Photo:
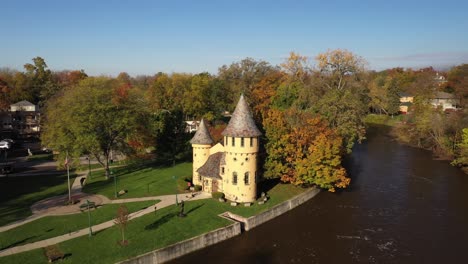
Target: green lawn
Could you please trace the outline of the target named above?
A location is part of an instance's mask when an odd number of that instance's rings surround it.
[[[156,213],[146,215],[131,221],[128,225],[126,233],[126,237],[129,241],[128,246],[122,247],[117,243],[121,238],[121,233],[117,227],[113,227],[99,232],[90,238],[85,236],[67,241],[59,244],[59,248],[66,254],[72,254],[60,263],[113,263],[142,254],[146,252],[172,244],[210,231],[231,224],[231,222],[223,218],[215,216],[221,212],[218,206],[219,203],[211,199],[198,201],[187,202],[185,206],[187,217],[183,218],[177,217],[178,209],[175,205],[158,210]],[[46,259],[42,249],[27,252],[4,257],[0,258],[0,262],[4,264],[11,263],[45,263]]]
[[[289,184],[283,184],[279,183],[270,190],[267,193],[270,198],[266,203],[262,205],[258,205],[258,203],[255,203],[249,207],[246,207],[242,204],[235,207],[231,206],[229,202],[223,203],[219,203],[219,206],[225,211],[229,211],[236,214],[240,215],[244,217],[249,217],[258,214],[299,194],[308,189],[306,189]]]
[[[31,215],[30,206],[40,200],[65,193],[68,191],[66,175],[47,175],[45,176],[32,176],[10,177],[4,177],[0,178],[0,226],[25,218]],[[71,175],[70,183],[72,185],[75,175]]]
[[[65,234],[88,227],[88,212],[82,212],[82,213],[60,216],[51,216],[45,217],[4,232],[0,232],[0,250],[11,247],[34,242]],[[109,204],[90,211],[91,215],[91,224],[94,225],[108,221],[115,218],[119,204]],[[130,213],[140,210],[153,205],[159,201],[144,201],[125,204]]]
[[[99,232],[91,238],[85,236],[64,242],[57,245],[66,254],[71,254],[62,263],[95,263],[98,258],[100,263],[113,263],[120,261],[196,236],[230,224],[231,222],[223,218],[216,216],[224,212],[230,211],[247,217],[259,213],[304,191],[304,189],[284,184],[277,184],[267,193],[271,198],[266,204],[262,205],[257,204],[250,207],[239,206],[233,207],[226,203],[221,203],[214,199],[186,202],[185,211],[188,217],[182,218],[177,217],[178,209],[175,205],[161,209],[153,214],[149,214],[131,221],[126,232],[126,238],[130,241],[128,246],[124,247],[119,246],[117,242],[122,238],[117,226]],[[0,258],[0,263],[42,263],[46,261],[42,249],[31,251]]]
[[[160,195],[175,194],[177,186],[181,186],[181,184],[177,184],[173,177],[174,175],[178,181],[183,181],[184,178],[191,177],[192,171],[192,163],[182,163],[177,165],[174,167],[154,167],[148,166],[141,168],[130,166],[111,169],[113,175],[117,175],[117,191],[124,189],[129,192],[119,198],[131,198],[149,196],[156,196]],[[87,183],[83,189],[84,192],[104,195],[111,199],[114,199],[114,179],[105,180],[104,171],[96,171],[92,173],[92,179],[88,179]]]

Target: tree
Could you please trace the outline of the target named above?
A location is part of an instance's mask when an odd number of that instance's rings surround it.
[[[462,138],[461,142],[457,144],[457,157],[452,163],[452,164],[457,166],[464,167],[468,166],[468,128],[463,128],[462,133]]]
[[[88,78],[81,81],[76,85],[66,89],[62,96],[52,99],[47,106],[43,131],[41,136],[43,144],[60,152],[62,157],[67,150],[73,156],[77,157],[84,153],[91,153],[105,169],[107,179],[110,173],[109,164],[111,151],[120,151],[127,152],[131,150],[128,142],[138,131],[139,124],[144,118],[145,112],[141,109],[147,107],[138,100],[139,96],[132,93],[130,87],[119,87],[114,79],[103,77]]]
[[[275,109],[271,109],[264,121],[264,125],[268,142],[266,145],[266,150],[268,154],[265,164],[265,177],[270,178],[280,177],[283,182],[288,182],[296,185],[307,186],[314,185],[327,189],[332,192],[337,188],[344,188],[349,185],[350,179],[346,177],[346,172],[341,163],[341,149],[342,141],[341,137],[327,126],[326,122],[319,117],[303,111],[299,111],[294,109],[283,111]]]
[[[128,242],[129,241],[125,240],[125,231],[128,225],[129,217],[129,213],[127,208],[125,205],[121,204],[119,207],[117,212],[117,216],[114,222],[118,227],[121,232],[122,236],[122,241],[119,243],[123,246],[128,244]]]
[[[228,100],[228,104],[230,105],[229,109],[233,109],[237,101],[240,94],[243,93],[248,98],[252,97],[250,95],[255,85],[264,77],[277,69],[269,64],[268,62],[262,61],[257,61],[251,58],[246,58],[239,62],[233,63],[230,66],[224,65],[218,69],[218,77],[227,87],[228,94],[224,95]]]
[[[57,82],[52,79],[52,73],[48,67],[44,59],[40,57],[36,57],[31,60],[33,60],[33,64],[28,63],[24,65],[26,76],[31,80],[31,84],[30,88],[32,93],[33,103],[42,105],[51,97],[58,91],[61,89]]]
[[[346,50],[333,50],[320,54],[316,57],[317,63],[317,69],[314,75],[313,82],[316,90],[324,92],[312,107],[313,111],[320,114],[328,121],[331,128],[337,130],[339,134],[343,139],[345,149],[350,153],[355,141],[359,142],[365,138],[365,131],[364,118],[367,112],[369,101],[367,86],[367,77],[365,67],[366,62],[360,57]]]

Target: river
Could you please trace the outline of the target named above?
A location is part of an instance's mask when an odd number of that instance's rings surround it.
[[[431,153],[427,151],[402,145],[394,141],[383,129],[370,129],[367,140],[353,149],[353,153],[346,160],[345,164],[352,179],[352,185],[347,190],[336,193],[322,192],[310,201],[279,217],[239,236],[172,261],[172,263],[281,263],[468,263],[468,176],[458,169],[453,167],[446,161],[433,160]]]

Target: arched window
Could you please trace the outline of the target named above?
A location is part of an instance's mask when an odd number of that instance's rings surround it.
[[[238,176],[237,178],[237,172],[233,172],[233,181],[232,179],[233,185],[237,185],[237,180]]]
[[[244,183],[245,185],[249,185],[249,172],[246,172],[244,175]]]
[[[244,147],[244,139],[245,138],[241,137],[241,147]]]
[[[232,137],[232,145],[234,148],[235,144],[235,139],[236,138]]]

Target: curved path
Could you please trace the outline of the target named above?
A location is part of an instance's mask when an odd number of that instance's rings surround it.
[[[33,212],[32,216],[0,228],[0,232],[5,231],[30,222],[46,216],[71,214],[80,212],[79,203],[71,206],[63,206],[68,199],[68,194],[49,198],[36,203],[30,208]],[[107,204],[113,204],[144,201],[159,200],[161,201],[154,204],[160,209],[175,204],[176,199],[176,195],[167,195],[148,197],[111,200],[104,196],[100,195],[91,195],[81,192],[81,188],[80,179],[87,176],[87,173],[76,177],[72,187],[72,198],[83,200],[88,200],[96,202],[96,205]],[[0,257],[10,255],[44,247],[89,234],[89,228],[83,228],[83,229],[59,236],[40,241],[5,249],[0,252]],[[211,195],[203,192],[198,192],[192,198],[192,195],[181,194],[177,195],[179,201],[197,200],[211,198]],[[131,220],[153,212],[157,209],[154,205],[130,214],[129,219]],[[92,226],[93,233],[111,227],[115,224],[113,220]]]

